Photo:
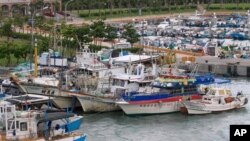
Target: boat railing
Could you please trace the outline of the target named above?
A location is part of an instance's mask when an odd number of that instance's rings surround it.
[[[192,109],[203,110],[205,109],[205,104],[203,103],[195,103],[187,101],[185,101],[185,105]]]
[[[153,89],[147,90],[149,89],[142,89],[136,92],[133,92],[129,93],[130,96],[135,95],[158,95],[156,94],[160,95],[163,94],[167,94],[171,97],[172,96],[186,96],[194,94],[197,94],[197,90],[196,89],[192,89],[194,90],[189,92],[188,93],[187,95],[187,91],[183,92],[180,90],[168,91],[167,93],[165,92],[161,92]]]

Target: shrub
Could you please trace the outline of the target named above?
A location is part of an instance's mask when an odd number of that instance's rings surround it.
[[[102,48],[109,48],[105,46],[93,45],[92,43],[89,47],[90,50],[94,52],[100,51]]]

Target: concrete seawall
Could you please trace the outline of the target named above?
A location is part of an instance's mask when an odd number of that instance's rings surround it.
[[[210,72],[221,75],[234,76],[241,76],[250,77],[250,60],[246,59],[220,59],[216,57],[205,56],[203,57],[196,57],[196,63],[200,64],[199,65],[198,71],[203,73]]]

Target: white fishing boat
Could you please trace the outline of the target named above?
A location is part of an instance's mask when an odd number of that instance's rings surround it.
[[[72,106],[73,99],[72,98],[67,92],[64,92],[60,90],[60,83],[59,85],[60,80],[54,77],[48,77],[45,76],[41,77],[31,77],[33,78],[23,80],[17,83],[22,91],[27,94],[31,94],[45,96],[51,97],[52,100],[53,98],[53,103],[56,107],[61,108],[68,108]],[[77,106],[77,102],[76,105],[74,106]]]
[[[141,28],[149,26],[148,25],[148,21],[144,19],[145,20],[140,21],[133,26],[136,28]]]
[[[165,29],[170,26],[170,25],[169,21],[163,20],[165,21],[160,22],[158,26],[156,27],[160,29]]]
[[[92,92],[90,91],[86,93],[71,93],[71,95],[77,96],[78,99],[85,113],[86,112],[103,112],[119,110],[121,109],[115,103],[121,96],[121,95],[125,93],[125,91],[133,92],[134,91],[138,91],[140,86],[144,86],[151,83],[156,74],[156,66],[154,63],[153,68],[150,73],[146,72],[145,74],[145,66],[141,64],[136,65],[138,66],[133,65],[128,69],[127,73],[119,73],[111,75],[107,78],[105,82],[103,78],[98,84],[98,88]],[[134,70],[133,72],[131,71]]]
[[[245,106],[248,102],[248,100],[242,93],[238,93],[236,97],[233,97],[231,92],[229,89],[219,88],[210,88],[207,94],[203,96],[201,101],[184,101],[182,102],[184,106],[183,108],[182,106],[182,112],[185,112],[189,114],[206,114],[215,112],[219,112],[231,110],[240,108],[245,107]]]

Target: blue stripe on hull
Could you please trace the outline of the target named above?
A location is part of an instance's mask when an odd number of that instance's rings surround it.
[[[150,95],[146,94],[140,94],[134,93],[134,96],[132,92],[131,95],[132,96],[123,96],[123,99],[127,101],[139,101],[154,100],[166,98],[169,98],[179,96],[189,96],[197,94],[197,92],[193,93],[189,93],[179,94],[170,94],[162,93],[148,94]]]
[[[85,141],[86,139],[86,135],[82,135],[82,136],[78,138],[73,140],[74,141]]]

